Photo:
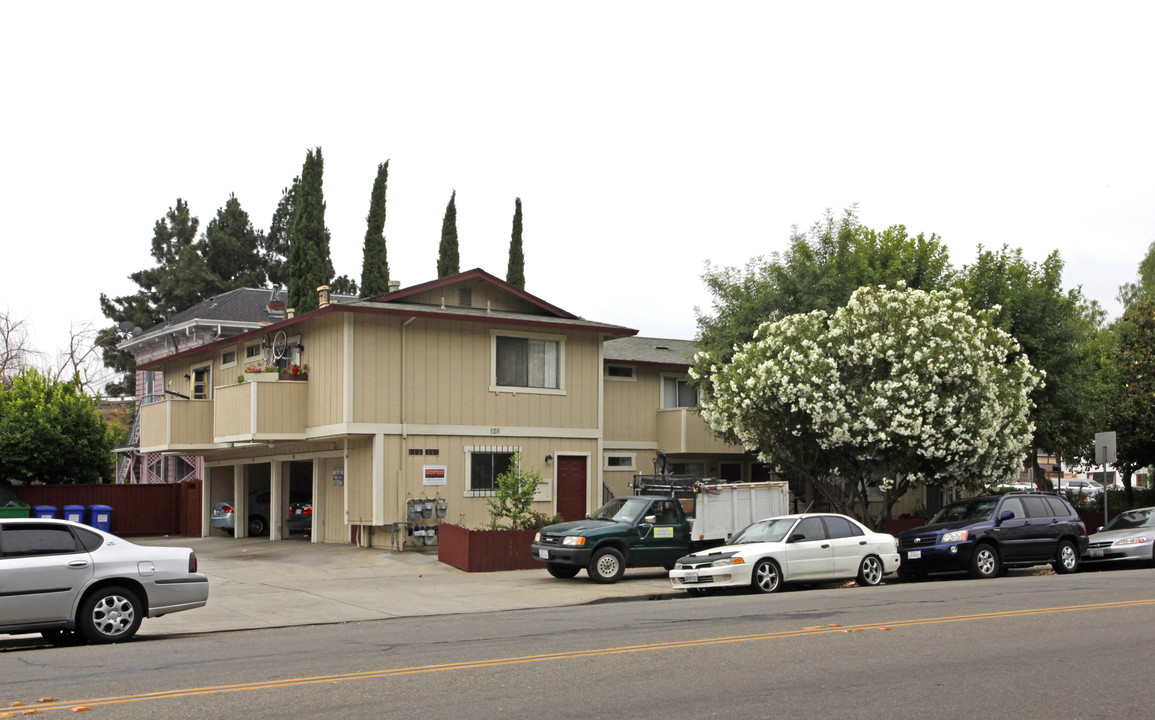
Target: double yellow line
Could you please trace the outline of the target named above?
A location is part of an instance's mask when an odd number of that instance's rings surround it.
[[[66,710],[209,695],[296,687],[317,684],[388,678],[427,673],[474,669],[551,661],[568,660],[619,654],[647,652],[723,644],[872,630],[886,630],[927,625],[1013,618],[1109,609],[1144,607],[1155,605],[1155,599],[985,613],[848,626],[836,625],[814,626],[796,630],[617,647],[450,663],[354,673],[172,690],[141,694],[69,701],[55,701],[0,708],[0,718],[21,716],[28,711]]]

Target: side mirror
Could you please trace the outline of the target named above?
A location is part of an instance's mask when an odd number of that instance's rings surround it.
[[[1096,532],[1101,532],[1103,530],[1103,526],[1099,526]]]
[[[999,523],[1015,518],[1015,512],[1007,510],[999,514],[998,521]]]
[[[656,524],[656,515],[648,515],[643,518],[643,523],[652,525]]]
[[[806,539],[805,535],[801,533],[796,533],[790,537],[788,541],[789,543],[793,543],[802,541]]]

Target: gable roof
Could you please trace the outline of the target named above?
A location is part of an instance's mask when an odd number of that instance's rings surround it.
[[[423,293],[456,285],[472,280],[478,280],[495,285],[504,291],[540,309],[546,314],[561,318],[577,319],[577,316],[553,305],[502,280],[479,268],[471,270],[395,291],[368,299],[364,302],[387,303],[396,303]]]

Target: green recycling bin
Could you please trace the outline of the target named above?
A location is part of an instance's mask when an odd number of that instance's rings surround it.
[[[8,501],[0,507],[0,518],[27,518],[31,517],[31,507],[19,501]]]

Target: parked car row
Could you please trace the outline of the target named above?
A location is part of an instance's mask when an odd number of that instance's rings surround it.
[[[259,491],[249,496],[247,533],[249,537],[257,537],[267,535],[269,531],[269,519],[271,515],[271,491]],[[287,522],[289,534],[311,532],[313,507],[309,493],[293,491],[289,495],[289,513]],[[234,505],[228,502],[214,502],[210,518],[210,527],[224,531],[230,535],[235,534],[236,515]]]
[[[993,578],[1010,568],[1050,564],[1057,574],[1075,573],[1084,563],[1134,562],[1155,565],[1155,507],[1132,510],[1119,514],[1091,537],[1070,502],[1059,493],[1011,492],[1004,494],[965,499],[945,506],[925,525],[894,536],[871,531],[851,518],[832,514],[789,515],[757,521],[738,533],[724,546],[689,554],[679,559],[669,575],[673,588],[700,591],[720,587],[747,586],[758,592],[777,592],[785,583],[853,579],[865,587],[881,584],[884,575],[894,572],[903,580],[920,581],[935,573],[964,572],[975,578]]]

